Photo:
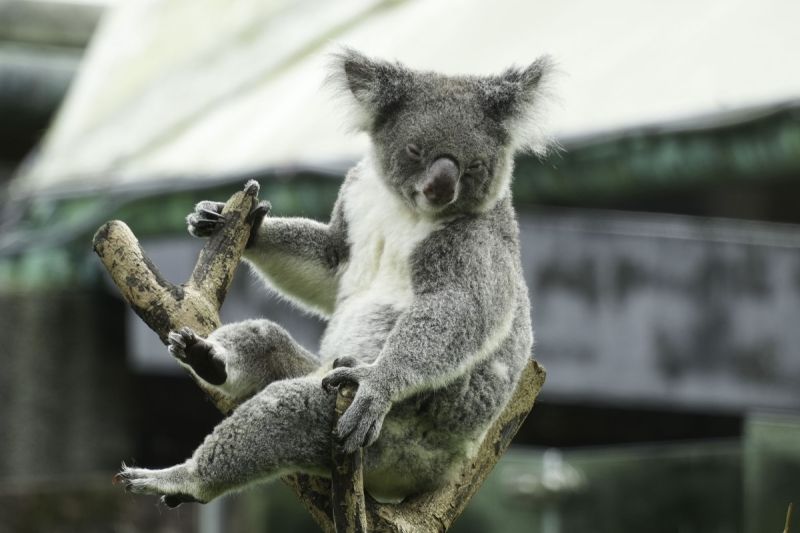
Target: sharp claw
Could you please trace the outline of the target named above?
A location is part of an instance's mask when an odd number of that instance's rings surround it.
[[[370,445],[375,439],[376,422],[373,422],[370,427],[366,434],[363,442],[361,446],[366,447]]]
[[[345,444],[344,448],[346,453],[350,454],[355,452],[358,448],[362,447],[362,445],[356,442],[354,438],[350,437],[348,440]]]
[[[168,338],[173,344],[177,345],[182,348],[186,348],[186,344],[183,337],[178,333],[174,332],[170,332],[172,333],[169,333]]]
[[[337,426],[337,436],[340,442],[344,444],[347,449],[349,442],[351,436],[355,430],[355,427],[348,429],[342,426],[341,421],[338,428]]]
[[[245,185],[244,192],[249,195],[253,196],[257,196],[259,192],[260,188],[259,183],[255,180],[252,179],[247,181]]]
[[[208,219],[201,219],[194,222],[193,225],[197,227],[212,229],[223,223],[225,219],[206,220]]]
[[[355,382],[349,375],[342,372],[334,375],[330,375],[323,378],[323,387],[329,392],[334,390],[338,390],[342,385],[348,382]]]
[[[221,213],[205,208],[199,208],[198,211],[211,217],[215,219],[225,220],[225,218]]]

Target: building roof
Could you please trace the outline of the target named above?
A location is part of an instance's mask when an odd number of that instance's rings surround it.
[[[558,2],[413,0],[409,1],[341,0],[334,4],[320,0],[225,3],[172,0],[168,2],[122,2],[104,19],[79,75],[42,146],[19,173],[16,191],[97,187],[108,189],[173,180],[217,179],[221,175],[267,169],[318,167],[337,170],[352,162],[364,148],[365,138],[346,132],[344,118],[330,92],[323,87],[329,51],[345,43],[377,57],[400,60],[414,67],[454,73],[490,73],[549,53],[556,58],[563,73],[557,91],[560,102],[550,117],[558,138],[569,139],[777,102],[800,96],[800,70],[792,68],[800,42],[795,22],[800,19],[800,4],[794,0],[692,2],[688,0],[654,3],[630,0]]]

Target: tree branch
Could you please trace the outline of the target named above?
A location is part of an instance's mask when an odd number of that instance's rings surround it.
[[[363,482],[363,452],[361,448],[350,454],[344,451],[342,443],[338,439],[336,429],[339,419],[351,404],[357,390],[357,385],[346,385],[339,388],[334,409],[334,418],[331,430],[332,458],[333,468],[331,474],[331,496],[334,524],[337,533],[364,533],[368,532]]]
[[[136,313],[158,336],[165,345],[168,333],[184,326],[190,327],[202,336],[206,336],[220,326],[219,310],[232,279],[249,235],[250,226],[245,220],[255,203],[259,189],[258,182],[250,181],[244,190],[233,195],[226,204],[222,214],[226,218],[223,227],[206,241],[190,280],[178,287],[166,280],[146,256],[130,228],[121,221],[109,221],[97,231],[93,239],[93,247],[125,299]],[[196,383],[207,393],[222,412],[227,414],[236,406],[228,399],[202,381],[195,379]]]
[[[363,494],[361,450],[351,455],[343,454],[334,438],[332,449],[335,468],[330,479],[302,474],[287,475],[283,479],[294,491],[322,529],[327,532],[361,531],[420,532],[445,531],[459,515],[508,446],[530,410],[544,380],[544,370],[532,359],[525,370],[514,395],[504,411],[488,432],[474,459],[464,465],[456,478],[436,491],[412,497],[397,505],[380,504]],[[250,233],[247,216],[257,203],[258,183],[250,180],[244,190],[233,195],[222,210],[225,220],[222,229],[209,238],[201,252],[190,280],[179,286],[167,281],[145,255],[132,232],[122,221],[109,221],[98,230],[93,239],[94,249],[130,306],[165,344],[169,332],[187,325],[204,337],[220,326],[219,312]],[[200,380],[195,380],[223,413],[230,413],[237,405]],[[337,396],[336,410],[340,415],[352,400],[351,391],[343,388]]]

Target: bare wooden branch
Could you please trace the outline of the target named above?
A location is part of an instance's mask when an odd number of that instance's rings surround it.
[[[793,503],[789,503],[786,516],[785,523],[784,533],[790,533],[793,509]]]
[[[508,446],[530,410],[544,381],[545,371],[531,359],[508,406],[488,432],[474,459],[463,465],[459,474],[450,482],[436,491],[412,497],[397,505],[380,504],[363,494],[361,450],[348,456],[335,446],[332,451],[334,460],[333,485],[330,479],[302,474],[287,475],[283,479],[293,490],[324,532],[336,531],[445,532],[462,511]],[[220,325],[219,312],[250,233],[247,216],[257,203],[258,183],[250,181],[243,192],[236,193],[228,200],[223,211],[226,220],[222,229],[209,239],[202,251],[189,281],[178,286],[167,281],[145,255],[131,230],[121,221],[109,221],[97,231],[93,241],[94,249],[131,307],[165,343],[169,332],[187,325],[205,337]],[[196,381],[224,414],[237,406],[201,381]],[[344,389],[338,396],[336,409],[340,415],[352,399]]]
[[[256,202],[259,186],[257,182],[251,181],[244,190],[233,195],[226,204],[222,214],[226,218],[223,227],[206,242],[190,280],[179,287],[167,281],[147,257],[129,227],[121,221],[110,221],[103,225],[94,236],[93,247],[125,299],[141,319],[166,343],[169,332],[184,326],[190,327],[202,336],[206,336],[220,326],[219,309],[224,299],[249,236],[250,226],[245,220]],[[228,399],[200,380],[195,380],[223,413],[229,413],[236,406]]]
[[[332,468],[331,479],[331,497],[334,522],[336,533],[367,533],[365,498],[363,484],[363,452],[360,448],[353,453],[349,454],[345,452],[342,444],[337,437],[336,429],[339,419],[351,404],[357,390],[357,385],[345,385],[340,388],[337,395],[334,411],[334,420],[331,430]]]

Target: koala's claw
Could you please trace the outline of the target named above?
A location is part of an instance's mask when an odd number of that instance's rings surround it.
[[[187,227],[190,234],[196,237],[208,237],[214,234],[222,227],[226,220],[222,213],[225,204],[221,202],[207,201],[202,201],[195,205],[195,210],[186,217]]]
[[[147,469],[128,467],[123,464],[123,469],[112,478],[113,485],[122,485],[126,491],[139,494],[162,494],[156,487],[158,479],[153,475],[153,471]]]
[[[244,192],[249,195],[253,196],[257,196],[260,190],[260,184],[255,179],[251,179],[246,182],[244,189]]]
[[[390,402],[376,395],[364,393],[359,389],[353,402],[340,419],[337,428],[337,435],[342,442],[345,453],[351,453],[362,447],[368,447],[377,440],[384,420],[391,407]]]
[[[207,216],[212,220],[226,220],[225,216],[218,212],[208,209],[204,208],[200,208],[198,211],[202,214]]]
[[[374,367],[366,366],[338,366],[323,378],[322,385],[325,390],[330,391],[346,383],[358,383],[358,389],[351,405],[340,418],[336,430],[337,436],[342,443],[345,453],[351,453],[362,447],[370,446],[379,437],[383,422],[391,407],[391,401],[385,393],[381,392],[381,387],[374,385]],[[345,357],[337,360],[334,364],[345,364],[352,363],[351,358]]]
[[[343,363],[349,363],[349,358],[342,358],[338,358],[334,361],[333,365],[334,370],[327,374],[322,380],[322,387],[329,392],[336,390],[341,386],[348,383],[358,383],[355,373],[345,371],[355,367]]]
[[[168,349],[171,355],[182,361],[187,361],[187,348],[196,344],[200,339],[189,327],[183,327],[177,331],[173,331],[168,334]]]
[[[212,201],[201,201],[195,205],[194,211],[186,217],[188,232],[195,237],[204,238],[209,237],[221,229],[226,222],[226,218],[222,213],[225,203]],[[267,201],[259,201],[251,210],[246,217],[246,222],[252,225],[246,246],[249,248],[253,243],[262,221],[269,213],[272,205]],[[254,195],[258,193],[258,183],[252,180],[245,186],[248,194],[252,185],[256,187]]]

